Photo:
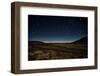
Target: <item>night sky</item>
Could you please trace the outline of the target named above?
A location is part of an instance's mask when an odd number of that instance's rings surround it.
[[[60,42],[58,41],[72,42],[81,38],[87,36],[88,32],[87,34],[88,24],[87,25],[88,21],[88,18],[86,17],[78,17],[62,16],[51,16],[35,15],[28,15],[28,40],[31,41],[42,41],[47,42],[51,41],[52,43],[52,41],[56,42],[54,41],[58,42],[56,41]]]

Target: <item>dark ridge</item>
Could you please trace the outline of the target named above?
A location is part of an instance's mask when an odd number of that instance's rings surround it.
[[[86,37],[84,37],[78,40],[73,42],[74,43],[78,43],[78,44],[82,43],[83,44],[87,44],[88,40],[88,38]]]
[[[39,41],[28,41],[30,45],[31,44],[45,44],[43,42]]]
[[[83,43],[87,44],[88,40],[88,38],[86,37],[84,37],[80,39],[73,42],[72,43],[82,44]],[[28,42],[30,45],[35,44],[44,44],[44,42],[40,41],[28,41]],[[46,43],[45,42],[45,44],[46,44]]]

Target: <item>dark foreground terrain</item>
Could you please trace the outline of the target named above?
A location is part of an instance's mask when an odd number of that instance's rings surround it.
[[[45,60],[60,59],[68,59],[83,58],[87,58],[88,57],[87,52],[87,44],[86,39],[82,38],[84,39],[81,39],[72,43],[45,43],[38,41],[29,41],[28,50],[28,59],[29,61],[34,60]]]

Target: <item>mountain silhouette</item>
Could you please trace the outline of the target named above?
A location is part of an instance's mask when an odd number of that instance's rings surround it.
[[[88,38],[86,37],[84,37],[78,40],[73,42],[74,43],[83,44],[87,44]]]
[[[43,42],[39,41],[29,41],[29,45],[38,44],[45,44]]]
[[[88,38],[86,37],[82,37],[84,38],[81,38],[71,43],[78,44],[87,44],[88,40]],[[29,45],[39,44],[43,44],[41,45],[46,44],[44,42],[40,41],[29,41]]]

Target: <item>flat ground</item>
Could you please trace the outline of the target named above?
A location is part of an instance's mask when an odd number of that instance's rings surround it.
[[[34,60],[45,60],[60,59],[73,59],[77,58],[75,59],[82,58],[87,58],[88,57],[87,52],[87,45],[86,44],[82,44],[78,43],[80,44],[70,43],[38,43],[34,42],[36,43],[32,42],[34,43],[30,42],[32,43],[29,42],[28,51],[28,59],[29,61]]]

